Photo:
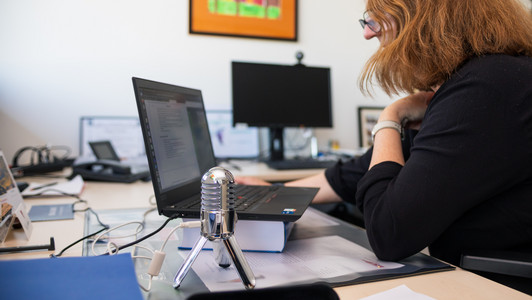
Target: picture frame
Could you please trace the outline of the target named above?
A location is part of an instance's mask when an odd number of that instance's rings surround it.
[[[359,144],[361,148],[368,148],[372,146],[373,142],[371,136],[371,132],[373,128],[377,122],[379,117],[381,113],[385,107],[375,106],[376,107],[368,106],[358,107],[358,114],[359,136]]]
[[[199,34],[253,38],[292,41],[297,41],[297,0],[189,0],[189,34]]]

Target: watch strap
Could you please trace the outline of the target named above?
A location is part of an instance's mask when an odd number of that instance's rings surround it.
[[[401,136],[402,138],[402,126],[398,123],[394,121],[380,121],[382,122],[378,122],[373,128],[371,134],[371,135],[373,142],[376,134],[376,133],[382,129],[387,128],[391,128],[397,130],[397,131]]]

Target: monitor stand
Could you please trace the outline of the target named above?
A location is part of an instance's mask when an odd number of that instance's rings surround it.
[[[270,127],[270,159],[266,163],[270,168],[279,170],[302,169],[324,169],[336,164],[336,160],[319,160],[313,156],[311,159],[292,159],[284,160],[283,127]],[[312,142],[316,144],[315,147],[316,157],[317,155],[317,143],[314,138]]]
[[[284,160],[284,151],[283,134],[283,130],[285,130],[281,127],[271,127],[269,128],[270,148],[270,160],[273,161],[277,161]]]

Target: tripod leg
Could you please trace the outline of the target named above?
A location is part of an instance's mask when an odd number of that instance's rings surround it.
[[[191,251],[178,271],[174,279],[173,287],[177,289],[180,285],[187,274],[190,268],[197,257],[199,253],[202,249],[207,240],[207,238],[202,235],[201,235],[194,245]]]
[[[233,234],[228,239],[224,239],[223,241],[226,247],[228,252],[231,257],[238,272],[247,290],[248,289],[253,289],[255,286],[255,278],[253,273],[247,261],[244,256],[240,247],[238,244]]]

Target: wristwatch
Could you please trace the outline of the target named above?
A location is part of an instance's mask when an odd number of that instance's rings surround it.
[[[403,130],[401,125],[399,123],[392,121],[380,121],[382,122],[378,122],[373,128],[371,133],[371,137],[373,141],[374,141],[376,133],[382,129],[387,128],[391,128],[397,130],[401,137],[402,139],[403,134]]]

